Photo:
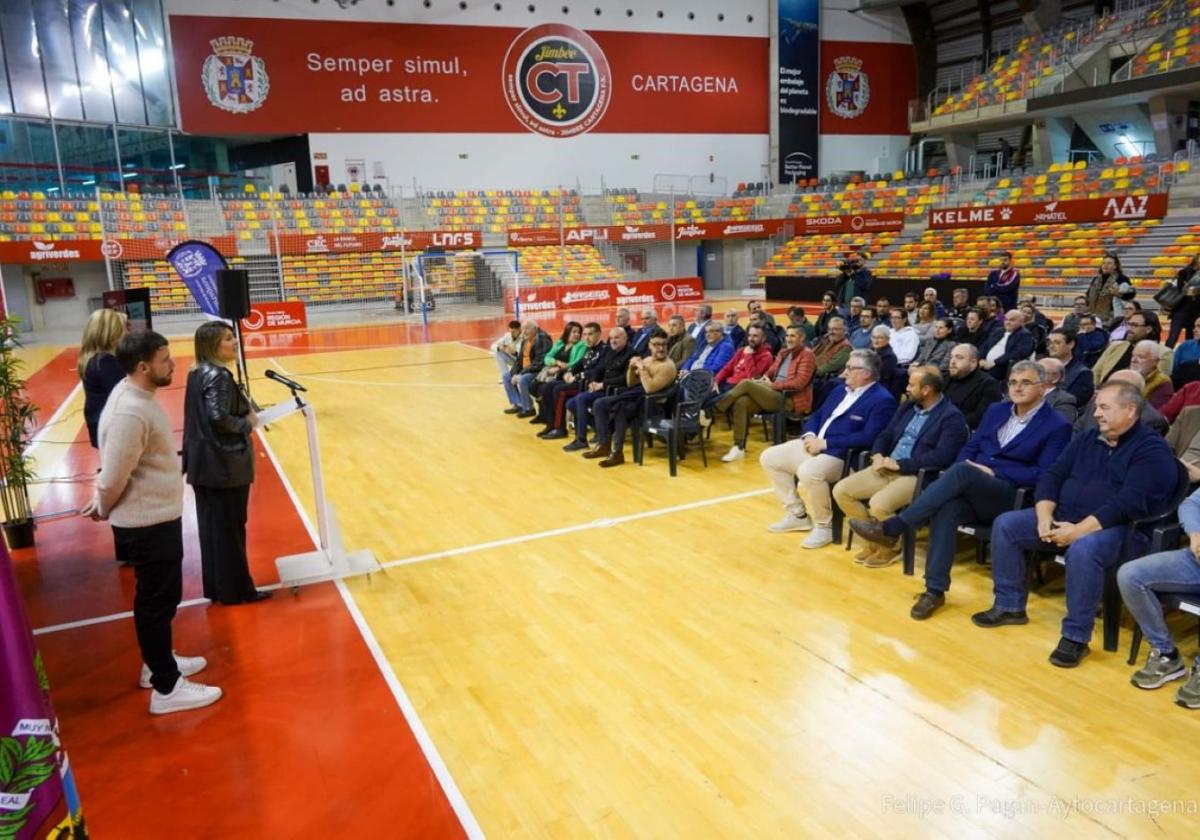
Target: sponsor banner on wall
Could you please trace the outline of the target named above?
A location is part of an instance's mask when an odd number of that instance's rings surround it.
[[[97,261],[103,259],[100,240],[24,240],[21,241],[0,242],[0,263],[37,264],[47,262]]]
[[[520,308],[522,315],[577,309],[591,309],[697,301],[703,299],[703,280],[695,277],[597,283],[578,283],[520,288]],[[504,293],[506,311],[514,311],[514,289],[506,288]]]
[[[242,330],[248,333],[303,330],[307,327],[306,307],[302,302],[294,301],[284,302],[265,302],[252,304],[249,315],[241,320]]]
[[[396,23],[171,15],[170,20],[173,60],[183,128],[188,132],[217,134],[339,132],[535,133],[550,137],[572,137],[589,131],[613,133],[767,134],[767,114],[769,39],[737,36],[705,36],[642,32],[585,31],[563,24],[539,24],[528,29]]]
[[[933,229],[1030,225],[1152,219],[1161,218],[1167,214],[1167,194],[1132,196],[1116,196],[1104,198],[953,208],[930,210],[929,227]]]
[[[821,45],[819,37],[820,0],[778,0],[778,99],[776,105],[778,120],[779,165],[778,182],[784,184],[818,176],[818,146],[820,129],[820,81],[818,77]]]
[[[694,241],[710,239],[744,239],[769,238],[790,227],[795,235],[811,235],[827,233],[881,232],[899,232],[904,227],[904,216],[900,213],[834,214],[816,217],[696,223],[675,226],[676,241]],[[564,228],[561,233],[563,244],[575,244],[602,241],[618,244],[665,242],[671,239],[671,225],[655,225]],[[553,229],[509,229],[508,244],[513,247],[536,245],[555,245],[560,243],[560,230]]]
[[[908,104],[916,95],[915,49],[909,44],[831,41],[821,41],[820,107],[822,132],[828,135],[908,135]]]
[[[482,231],[438,231],[413,231],[390,233],[371,232],[351,233],[340,233],[286,234],[268,237],[271,252],[287,255],[387,251],[461,250],[482,247]]]

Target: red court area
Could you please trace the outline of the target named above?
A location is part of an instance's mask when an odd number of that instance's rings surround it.
[[[133,573],[114,563],[110,528],[69,514],[88,498],[98,463],[79,415],[64,414],[52,436],[63,441],[69,428],[79,430],[68,446],[68,451],[38,509],[40,520],[35,548],[14,553],[14,563],[34,628],[52,628],[37,636],[89,825],[95,837],[305,837],[385,830],[389,836],[433,838],[463,836],[463,829],[340,595],[332,583],[305,587],[297,597],[280,591],[271,602],[237,607],[197,605],[181,608],[175,623],[178,651],[206,656],[211,664],[199,678],[224,688],[225,698],[203,710],[156,718],[147,713],[148,692],[136,686],[140,661],[129,617],[61,629],[53,626],[106,617],[132,609]],[[251,499],[249,547],[252,571],[259,584],[275,583],[274,557],[311,549],[311,539],[270,461],[260,451]],[[29,392],[47,421],[76,385],[73,349],[29,375]],[[200,569],[191,496],[185,501],[184,599],[199,597]],[[190,359],[179,359],[175,385],[159,394],[177,430],[182,430],[183,385]],[[351,332],[340,339],[328,331],[305,337],[328,342],[330,349],[378,342],[378,335]]]

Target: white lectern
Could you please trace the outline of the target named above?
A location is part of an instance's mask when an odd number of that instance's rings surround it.
[[[293,399],[274,405],[259,414],[260,425],[274,422],[298,412],[305,416],[320,546],[316,551],[276,558],[276,564],[281,585],[292,587],[293,591],[305,584],[382,570],[370,549],[348,552],[344,548],[341,531],[334,508],[326,499],[318,440],[315,408],[303,399],[293,390]]]

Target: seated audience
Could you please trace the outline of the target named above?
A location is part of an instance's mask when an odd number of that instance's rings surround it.
[[[969,291],[965,288],[955,288],[952,293],[952,302],[947,314],[951,317],[959,321],[965,321],[966,316],[969,306]]]
[[[830,488],[841,476],[848,450],[869,448],[895,412],[896,402],[888,390],[878,383],[879,358],[870,350],[855,350],[845,368],[844,380],[806,423],[802,438],[768,448],[760,455],[760,462],[785,510],[784,518],[768,527],[771,532],[812,531],[801,547],[819,548],[832,542],[832,512]]]
[[[989,523],[1015,506],[1018,488],[1034,486],[1040,474],[1051,466],[1070,441],[1071,427],[1043,399],[1045,373],[1039,364],[1023,360],[1013,365],[1008,384],[1010,402],[995,403],[988,409],[980,426],[958,454],[956,463],[899,514],[880,523],[859,519],[849,519],[849,528],[864,538],[893,551],[906,527],[917,529],[930,522],[925,572],[926,591],[920,595],[909,613],[914,620],[925,620],[944,604],[955,554],[958,526],[970,523]]]
[[[1109,338],[1110,343],[1114,341],[1125,340],[1128,336],[1129,319],[1136,314],[1142,313],[1142,306],[1136,301],[1130,301],[1126,306],[1122,318],[1114,320],[1110,325]]]
[[[871,463],[867,468],[853,472],[833,486],[833,497],[847,517],[883,521],[910,503],[916,488],[918,472],[923,469],[941,470],[950,466],[969,437],[969,430],[962,414],[943,394],[944,380],[940,371],[934,366],[910,366],[906,393],[908,398],[873,444]],[[869,543],[854,559],[868,567],[881,568],[895,562],[896,554],[877,543]]]
[[[669,318],[667,327],[668,339],[668,355],[678,368],[682,367],[683,363],[695,350],[696,342],[686,330],[684,319],[677,313]]]
[[[1186,678],[1176,695],[1175,703],[1191,710],[1200,709],[1200,654],[1196,657],[1190,673],[1165,620],[1162,597],[1172,595],[1200,598],[1200,489],[1182,503],[1178,512],[1180,524],[1188,537],[1187,547],[1155,553],[1135,559],[1121,566],[1117,574],[1117,581],[1124,603],[1142,631],[1151,648],[1145,665],[1131,676],[1131,682],[1138,688],[1149,690],[1158,688],[1175,679]],[[1200,481],[1200,471],[1189,470],[1193,481]]]
[[[750,417],[755,413],[785,411],[791,414],[805,415],[811,410],[813,377],[816,367],[814,352],[803,343],[803,331],[797,326],[787,328],[786,346],[761,377],[743,380],[722,395],[715,405],[715,410],[731,413],[733,430],[733,447],[721,458],[725,463],[743,459],[747,446]]]
[[[1013,263],[1012,253],[1008,251],[1001,251],[998,256],[998,266],[987,275],[985,282],[984,290],[987,295],[995,297],[1001,310],[1006,312],[1017,308],[1020,283],[1020,275]]]
[[[914,326],[918,323],[919,315],[919,303],[918,298],[915,292],[905,292],[903,299],[903,308],[907,322],[910,326]]]
[[[1025,295],[1020,298],[1020,308],[1025,312],[1027,307],[1032,313],[1034,321],[1043,328],[1047,333],[1054,328],[1054,324],[1052,320],[1042,313],[1037,306],[1037,300],[1035,296],[1031,295]]]
[[[917,310],[918,314],[917,321],[913,326],[922,340],[922,341],[932,335],[933,330],[937,322],[936,307],[927,301],[922,301],[919,305]]]
[[[923,302],[928,303],[934,307],[934,319],[946,317],[948,314],[946,309],[938,298],[937,290],[932,287],[927,287],[923,293]]]
[[[952,349],[948,362],[949,379],[946,389],[946,396],[962,411],[971,429],[977,429],[988,407],[1004,398],[1004,388],[994,377],[979,369],[979,353],[973,344],[960,343]]]
[[[852,330],[848,338],[853,349],[871,349],[871,332],[879,323],[873,309],[865,307],[860,314],[857,328]]]
[[[765,309],[762,301],[755,299],[747,302],[747,310],[749,315],[756,313],[760,313],[769,329],[775,329],[777,325],[774,316]]]
[[[1025,327],[1033,337],[1035,355],[1046,355],[1046,338],[1049,330],[1037,322],[1034,307],[1029,304],[1022,304],[1019,308],[1023,318]]]
[[[801,306],[795,305],[788,309],[787,313],[789,321],[789,325],[798,327],[804,332],[806,344],[811,342],[815,336],[815,325],[807,319],[805,310]]]
[[[1061,386],[1064,370],[1062,363],[1055,359],[1049,357],[1039,361],[1046,373],[1046,386],[1044,394],[1045,401],[1061,415],[1069,423],[1074,423],[1078,414],[1078,405],[1074,396],[1064,390]]]
[[[1075,397],[1077,407],[1085,406],[1090,400],[1094,392],[1094,379],[1090,367],[1084,364],[1076,355],[1076,337],[1074,333],[1062,328],[1056,328],[1049,333],[1046,342],[1048,358],[1054,358],[1064,365],[1063,379],[1060,387]]]
[[[828,331],[813,347],[814,356],[817,367],[814,379],[813,406],[819,408],[823,401],[839,382],[842,371],[848,360],[853,349],[847,339],[844,321],[840,318],[830,319]]]
[[[622,307],[617,309],[615,318],[617,326],[622,328],[627,334],[628,341],[631,346],[635,338],[636,332],[631,324],[631,312],[626,308]]]
[[[1061,326],[1064,329],[1071,332],[1079,332],[1080,326],[1080,321],[1084,319],[1089,320],[1094,324],[1096,323],[1095,317],[1090,315],[1088,311],[1087,300],[1086,296],[1080,295],[1073,298],[1072,311],[1065,317]]]
[[[1005,311],[1000,309],[996,298],[989,296],[982,296],[977,299],[977,306],[983,314],[983,321],[981,327],[989,337],[1000,335],[1004,330],[1004,321]],[[984,338],[985,344],[988,338]]]
[[[1173,455],[1162,437],[1145,428],[1138,420],[1143,401],[1140,391],[1124,382],[1101,385],[1096,394],[1097,429],[1075,437],[1051,467],[1036,481],[1035,508],[1004,513],[995,520],[991,542],[994,606],[971,617],[976,625],[987,628],[1026,623],[1026,551],[1050,544],[1065,552],[1067,616],[1062,621],[1062,636],[1049,661],[1058,667],[1075,667],[1087,654],[1108,567],[1120,561],[1129,523],[1150,514],[1169,501],[1174,492],[1176,470]],[[1136,550],[1148,544],[1147,534],[1136,531],[1131,535]]]
[[[764,343],[773,355],[783,345],[777,331],[769,327],[766,322],[761,313],[752,313],[747,330],[751,327],[758,326],[763,332]]]
[[[1165,436],[1169,430],[1167,421],[1159,411],[1149,404],[1143,404],[1140,415],[1142,423],[1161,435]],[[1074,425],[1074,432],[1078,434],[1096,428],[1097,423],[1095,415],[1096,404],[1094,395],[1092,400],[1080,410]],[[1113,373],[1108,382],[1122,382],[1132,385],[1141,392],[1145,390],[1145,381],[1141,374],[1132,370],[1124,370]]]
[[[862,297],[855,297],[850,300],[848,315],[845,317],[848,333],[852,334],[854,330],[858,328],[861,315],[866,303]]]
[[[752,325],[748,332],[746,345],[736,351],[716,375],[713,382],[713,398],[706,402],[706,407],[716,402],[716,395],[724,394],[742,382],[759,378],[771,366],[773,355],[765,343],[765,329],[759,325]]]
[[[556,379],[568,370],[584,353],[586,349],[586,344],[582,342],[583,327],[579,322],[569,321],[565,324],[562,334],[559,339],[554,342],[544,359],[544,366],[538,378],[544,382],[552,379]]]
[[[879,356],[880,364],[879,380],[890,392],[899,365],[895,353],[890,346],[891,330],[886,326],[880,324],[872,329],[870,348]]]
[[[739,347],[745,342],[746,334],[746,330],[738,323],[739,313],[737,309],[730,309],[725,313],[724,330],[725,337],[730,340],[735,348]]]
[[[1162,415],[1168,423],[1174,424],[1184,408],[1200,405],[1200,381],[1188,383],[1174,393],[1161,410]]]
[[[1032,359],[1034,351],[1034,338],[1025,327],[1023,314],[1018,310],[1011,310],[1005,314],[1003,331],[990,337],[980,349],[981,354],[980,367],[1002,382],[1006,380],[1009,368],[1014,362]]]
[[[631,344],[636,355],[643,357],[649,355],[649,338],[662,330],[657,321],[657,316],[654,310],[647,308],[641,312],[641,326],[631,338]]]
[[[734,348],[731,342],[725,337],[722,325],[715,322],[710,322],[705,327],[703,344],[697,342],[697,346],[685,361],[679,372],[689,371],[693,369],[705,369],[710,371],[715,375],[728,361],[734,353]]]
[[[546,427],[536,435],[544,439],[558,439],[567,437],[565,410],[566,401],[578,393],[582,383],[602,380],[604,358],[610,346],[602,340],[602,331],[598,322],[588,322],[583,328],[582,353],[565,371],[560,380],[547,383],[543,388],[539,402],[539,412],[534,422],[543,423]]]
[[[934,330],[922,342],[921,347],[913,362],[916,365],[931,365],[937,367],[943,374],[947,374],[950,354],[956,344],[954,337],[954,325],[952,319],[944,318],[935,322]]]
[[[841,313],[836,304],[836,299],[833,292],[824,292],[822,299],[822,309],[818,316],[815,326],[814,338],[818,340],[826,335],[830,319],[835,318],[841,319]]]
[[[964,322],[957,331],[956,338],[959,343],[967,343],[979,350],[992,334],[983,328],[983,312],[977,307],[972,307],[967,310]]]
[[[878,298],[874,307],[876,314],[876,318],[882,323],[888,323],[891,308],[889,299],[885,297]]]
[[[589,423],[594,423],[595,419],[591,410],[595,402],[604,397],[622,391],[627,387],[627,370],[634,355],[625,330],[618,326],[609,331],[609,350],[605,355],[597,375],[582,384],[580,391],[567,402],[567,409],[575,418],[575,439],[563,447],[568,452],[588,449],[587,432]],[[709,325],[720,333],[721,325],[713,323]]]
[[[535,416],[530,389],[533,381],[544,365],[544,360],[552,345],[550,337],[547,333],[540,329],[535,321],[527,320],[522,324],[520,345],[513,365],[504,381],[504,387],[511,406],[503,413],[515,415],[519,418],[528,418]]]
[[[1162,345],[1150,340],[1143,340],[1134,345],[1131,356],[1129,368],[1141,374],[1145,380],[1143,396],[1148,404],[1161,411],[1174,393],[1174,387],[1169,377],[1159,369],[1161,359],[1166,350]]]
[[[920,348],[920,335],[908,322],[904,309],[893,308],[890,313],[891,334],[890,345],[895,353],[900,366],[907,366],[915,357]]]
[[[696,307],[693,323],[688,327],[688,333],[698,345],[703,341],[705,332],[709,324],[712,323],[712,317],[713,309],[711,305],[705,304],[701,304]]]
[[[623,444],[629,421],[636,417],[645,397],[670,387],[675,382],[676,368],[666,354],[667,336],[660,328],[650,339],[651,356],[645,357],[632,356],[628,364],[624,390],[600,398],[592,405],[596,434],[596,445],[582,455],[586,459],[601,459],[600,466],[605,469],[624,463]]]
[[[1087,315],[1078,320],[1078,330],[1076,334],[1076,357],[1090,368],[1096,365],[1102,354],[1108,347],[1108,338],[1106,330],[1097,325],[1095,317]],[[1096,381],[1095,373],[1093,369],[1093,380]]]
[[[490,349],[500,374],[501,385],[509,375],[516,358],[520,342],[521,332],[521,321],[513,320],[508,323],[507,332],[499,338],[491,345]]]
[[[1200,317],[1193,324],[1193,338],[1183,341],[1174,348],[1171,365],[1171,377],[1176,389],[1192,381],[1200,380]]]

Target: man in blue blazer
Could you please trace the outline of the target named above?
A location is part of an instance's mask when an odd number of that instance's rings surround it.
[[[1008,384],[1009,402],[994,403],[985,413],[979,427],[958,455],[957,462],[901,513],[880,523],[869,520],[851,519],[848,524],[854,532],[889,549],[894,548],[905,527],[918,528],[931,521],[925,573],[926,588],[910,611],[911,618],[924,620],[945,603],[955,551],[958,526],[969,522],[990,523],[1003,513],[1013,509],[1018,488],[1035,486],[1041,474],[1050,468],[1071,439],[1071,427],[1057,411],[1044,401],[1046,373],[1038,363],[1024,361],[1013,364]]]
[[[923,469],[941,470],[950,466],[969,437],[969,429],[964,415],[944,394],[945,382],[937,366],[927,365],[909,368],[907,391],[909,401],[901,406],[872,447],[871,467],[853,472],[833,486],[833,496],[847,517],[883,521],[911,502],[917,483],[917,473]],[[897,554],[869,541],[855,560],[869,567],[880,568],[895,562]]]
[[[733,356],[735,348],[731,341],[726,337],[722,325],[715,321],[709,321],[704,327],[703,339],[697,343],[696,348],[680,368],[680,375],[695,368],[696,370],[703,369],[711,371],[715,376]]]
[[[841,477],[847,452],[851,449],[869,449],[887,425],[896,409],[896,400],[879,382],[880,359],[873,350],[855,350],[850,355],[842,375],[843,381],[835,387],[816,413],[806,421],[802,438],[766,449],[760,457],[760,464],[771,479],[775,492],[785,509],[785,517],[768,528],[771,532],[812,531],[802,544],[803,548],[819,548],[832,542],[832,506],[830,486]]]
[[[1003,330],[997,330],[980,345],[980,367],[1002,382],[1007,379],[1009,369],[1013,363],[1031,359],[1035,349],[1035,341],[1033,336],[1024,325],[1024,314],[1015,309],[1005,313]]]

